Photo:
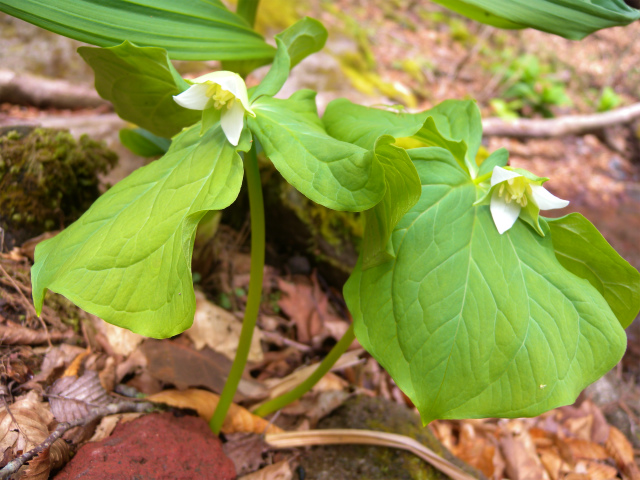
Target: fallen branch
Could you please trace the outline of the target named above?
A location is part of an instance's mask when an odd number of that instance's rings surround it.
[[[54,80],[27,74],[20,74],[7,70],[0,70],[0,103],[6,102],[11,104],[33,106],[40,108],[74,109],[93,108],[111,104],[101,98],[92,87],[74,84],[61,80]]]
[[[550,119],[519,119],[508,121],[497,118],[488,118],[483,120],[483,136],[493,136],[523,138],[548,138],[572,135],[582,135],[600,132],[609,127],[619,125],[628,124],[640,118],[640,102],[629,106],[601,113],[582,115],[571,115]]]
[[[316,430],[267,434],[264,439],[271,447],[281,449],[315,445],[348,444],[361,444],[390,447],[406,450],[412,453],[447,475],[454,480],[476,480],[474,477],[447,460],[439,456],[431,450],[412,438],[402,435],[374,431],[354,429],[327,429],[325,430]]]
[[[63,436],[65,432],[72,428],[80,426],[86,425],[99,418],[109,415],[128,412],[143,412],[154,409],[154,404],[146,402],[134,403],[136,402],[124,402],[110,404],[103,407],[97,408],[91,411],[90,415],[73,421],[60,423],[48,437],[41,444],[18,457],[13,460],[0,470],[0,480],[5,480],[18,471],[25,464],[52,446],[55,441]]]

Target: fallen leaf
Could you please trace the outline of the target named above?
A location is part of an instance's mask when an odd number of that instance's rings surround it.
[[[219,400],[219,396],[213,393],[204,390],[194,389],[183,390],[185,391],[171,390],[167,390],[147,397],[148,401],[166,404],[178,408],[185,408],[192,409],[198,412],[199,416],[208,421],[212,417]],[[277,433],[282,432],[282,429],[270,423],[266,420],[253,414],[246,409],[236,404],[232,404],[227,414],[221,430],[224,433],[234,433],[238,432],[263,434],[264,433]]]
[[[72,330],[68,330],[65,332],[60,332],[56,330],[50,331],[48,333],[43,330],[33,330],[22,326],[7,319],[6,325],[0,325],[0,343],[6,345],[35,345],[48,343],[49,341],[56,342],[73,337],[74,334]]]
[[[291,480],[293,477],[293,472],[287,460],[283,460],[275,464],[265,467],[262,469],[239,478],[237,480]]]
[[[137,349],[138,346],[147,338],[141,335],[128,330],[108,323],[95,316],[92,316],[94,326],[107,340],[112,349],[112,352],[117,355],[120,355],[126,358]]]
[[[196,349],[200,350],[207,346],[233,360],[238,346],[242,323],[236,316],[224,309],[208,301],[202,292],[196,290],[196,310],[193,325],[185,333],[193,342]],[[248,360],[254,363],[262,362],[264,358],[261,344],[262,334],[256,326],[253,335]]]
[[[51,410],[55,417],[60,422],[68,422],[88,416],[94,407],[107,405],[114,401],[102,386],[97,372],[88,369],[82,376],[77,378],[69,376],[63,377],[57,380],[52,386],[49,391],[49,402],[51,406]]]
[[[605,444],[605,449],[615,461],[621,472],[632,480],[640,480],[640,472],[634,460],[634,454],[632,445],[620,430],[610,425],[609,437]]]
[[[279,288],[284,294],[280,299],[278,303],[287,316],[296,323],[298,342],[318,345],[328,336],[332,336],[338,340],[348,328],[348,323],[334,313],[327,296],[322,290],[315,275],[311,277],[312,284],[291,283],[279,278],[278,283]]]
[[[223,450],[226,456],[232,460],[235,466],[237,475],[240,476],[257,470],[263,462],[262,454],[269,450],[269,446],[265,443],[263,435],[252,433],[232,433],[225,435],[227,440],[223,445]]]
[[[32,380],[32,382],[40,382],[47,383],[54,374],[56,370],[64,370],[77,356],[85,351],[83,348],[63,343],[53,348],[46,354],[42,363],[41,370]]]
[[[569,446],[572,456],[577,459],[596,460],[606,460],[609,456],[604,447],[595,443],[577,438],[568,438],[563,441]]]
[[[470,422],[461,422],[459,440],[458,444],[452,453],[462,460],[481,471],[490,478],[494,475],[495,471],[493,462],[496,448],[487,439],[482,437],[477,434],[475,429]]]
[[[53,422],[53,416],[49,410],[47,403],[41,401],[39,394],[31,390],[27,395],[20,398],[13,404],[8,407],[10,412],[4,407],[0,408],[0,451],[5,459],[11,460],[39,445],[48,437],[49,433],[48,425]],[[23,475],[19,478],[30,480],[46,480],[52,467],[60,467],[68,458],[68,446],[63,440],[59,439],[50,448],[44,451],[37,457],[32,460],[29,465],[23,467],[19,470]]]
[[[586,462],[586,469],[590,480],[609,480],[617,478],[617,469],[609,465],[597,462]]]
[[[149,374],[167,384],[173,385],[180,390],[196,387],[204,387],[215,392],[222,392],[232,362],[225,356],[207,348],[198,351],[173,341],[148,339],[139,347],[147,359],[147,366]],[[246,400],[259,400],[267,397],[267,390],[262,384],[252,379],[245,378],[240,381],[234,400],[238,402]]]
[[[117,425],[121,423],[126,423],[142,416],[145,413],[119,413],[121,414],[110,415],[102,418],[89,442],[97,442],[109,437]]]
[[[511,432],[506,432],[499,438],[499,444],[506,463],[506,472],[510,480],[549,480],[549,476],[543,466],[536,452],[535,446],[531,437],[528,432],[524,427],[519,426]],[[518,425],[516,420],[509,425]]]

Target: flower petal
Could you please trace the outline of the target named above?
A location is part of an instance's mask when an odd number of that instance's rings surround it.
[[[222,89],[230,92],[241,102],[245,110],[255,117],[255,114],[250,107],[246,85],[243,79],[237,73],[226,71],[218,71],[203,75],[191,81],[197,83],[213,82],[219,85]]]
[[[228,140],[233,145],[237,147],[243,127],[243,122],[245,110],[243,106],[240,102],[234,102],[232,107],[227,110],[223,110],[220,121],[222,129],[224,132]]]
[[[566,200],[561,199],[552,194],[545,188],[541,186],[532,184],[531,186],[533,199],[534,201],[541,210],[545,210],[558,209],[566,207],[570,202]]]
[[[500,183],[513,178],[521,177],[522,175],[495,165],[492,173],[491,180],[491,185],[492,187],[499,183]]]
[[[185,108],[195,110],[204,110],[208,102],[209,98],[206,94],[208,86],[204,84],[195,84],[185,91],[178,95],[173,96],[176,103]]]
[[[494,222],[499,233],[502,234],[513,226],[518,217],[522,207],[517,202],[506,203],[503,198],[499,196],[497,188],[495,189],[491,198],[490,209]]]

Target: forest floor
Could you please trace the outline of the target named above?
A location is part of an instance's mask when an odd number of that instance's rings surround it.
[[[507,32],[470,22],[427,2],[392,1],[286,2],[263,0],[257,25],[269,37],[305,14],[320,19],[331,31],[326,49],[297,66],[280,97],[302,88],[317,89],[320,112],[333,98],[344,97],[367,105],[400,104],[412,112],[429,108],[446,99],[476,99],[484,118],[493,116],[534,118],[589,113],[640,102],[640,23],[599,32],[578,43],[534,31]],[[36,317],[31,303],[30,270],[37,238],[6,248],[0,237],[0,400],[0,445],[4,454],[0,466],[44,439],[56,422],[81,418],[89,406],[104,405],[105,398],[143,397],[173,406],[189,408],[208,418],[214,391],[219,393],[235,351],[248,285],[249,258],[247,217],[231,220],[223,213],[214,235],[203,236],[194,253],[197,308],[194,326],[182,335],[160,343],[107,324],[50,293],[41,320]],[[640,327],[636,322],[628,330],[629,350],[617,368],[582,394],[577,403],[531,419],[497,419],[431,422],[427,430],[457,457],[492,479],[640,479],[637,463],[640,453]],[[269,246],[263,299],[248,371],[235,401],[248,408],[296,384],[331,348],[347,328],[350,320],[341,295],[341,285],[306,244],[282,246],[273,242]],[[551,178],[549,190],[572,203],[557,216],[576,210],[588,217],[627,261],[640,269],[640,131],[638,123],[606,130],[606,140],[590,135],[546,139],[484,138],[483,145],[489,152],[505,146],[509,151],[511,164]],[[232,478],[270,467],[252,478],[446,478],[423,472],[404,457],[389,458],[377,450],[351,451],[343,455],[364,455],[365,461],[350,460],[351,472],[327,475],[327,462],[337,464],[341,450],[273,450],[259,440],[269,426],[239,409],[238,421],[226,429],[218,466],[206,463],[207,474],[145,478]],[[411,435],[428,444],[418,431],[400,432],[395,424],[374,418],[361,419],[344,412],[367,411],[379,416],[381,407],[356,402],[374,398],[412,413],[413,406],[385,371],[356,344],[308,396],[284,409],[273,422],[278,429],[301,431],[317,428],[366,428]],[[94,75],[74,51],[80,43],[50,34],[10,17],[0,16],[0,66],[19,75],[35,74],[91,87]],[[103,185],[113,184],[146,162],[119,145],[118,130],[127,124],[115,118],[108,106],[78,110],[17,105],[9,101],[0,104],[0,127],[28,124],[69,128],[74,135],[85,133],[104,141],[121,156],[118,165],[102,179]],[[46,478],[65,465],[83,443],[114,440],[113,434],[132,438],[136,429],[122,430],[138,413],[122,413],[72,430],[65,443],[31,465],[21,478]],[[195,76],[220,66],[215,62],[177,62],[177,68],[186,76]],[[194,451],[177,454],[176,462],[205,469],[204,457],[184,457]],[[78,479],[81,473],[71,471],[72,462],[57,477]],[[213,450],[205,433],[200,439],[185,440]],[[158,460],[141,453],[130,462],[141,464]],[[170,414],[173,427],[161,423],[143,428],[174,428],[181,420]],[[248,78],[248,83],[258,83],[264,68]],[[374,465],[377,474],[366,469],[362,462]],[[175,455],[181,446],[166,443]],[[228,456],[234,468],[222,465]]]

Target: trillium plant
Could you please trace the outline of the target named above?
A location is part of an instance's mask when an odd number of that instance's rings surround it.
[[[304,394],[330,367],[355,339],[385,368],[418,409],[425,424],[434,419],[532,416],[574,401],[581,390],[611,369],[626,350],[625,330],[640,311],[640,274],[620,257],[586,218],[574,212],[559,218],[544,218],[539,212],[568,206],[544,188],[547,179],[508,165],[508,152],[501,148],[486,158],[478,153],[483,138],[480,111],[473,101],[449,100],[418,114],[364,107],[343,99],[333,100],[320,118],[312,90],[301,90],[284,99],[276,96],[296,64],[323,47],[328,34],[320,22],[306,17],[274,37],[275,48],[252,29],[258,2],[240,0],[235,14],[217,0],[159,0],[151,2],[72,0],[0,0],[0,10],[99,47],[80,47],[79,53],[95,71],[97,89],[122,118],[141,127],[121,132],[122,140],[138,152],[162,156],[110,188],[75,224],[37,246],[32,274],[34,304],[40,312],[47,289],[60,294],[106,321],[148,336],[166,338],[183,332],[194,321],[195,301],[190,264],[196,228],[207,212],[226,208],[235,200],[246,177],[251,215],[251,277],[241,337],[236,357],[210,426],[216,433],[220,429],[244,368],[260,303],[264,262],[264,212],[257,154],[269,159],[285,180],[317,204],[339,211],[363,212],[365,227],[359,260],[343,291],[354,323],[314,373],[295,389],[262,405],[255,412],[265,416]],[[597,29],[637,20],[640,13],[619,0],[569,0],[439,1],[468,16],[504,28],[532,27],[571,38],[580,38]],[[169,59],[221,60],[224,70],[184,81]],[[270,63],[271,67],[260,84],[247,90],[243,78],[255,67]]]

